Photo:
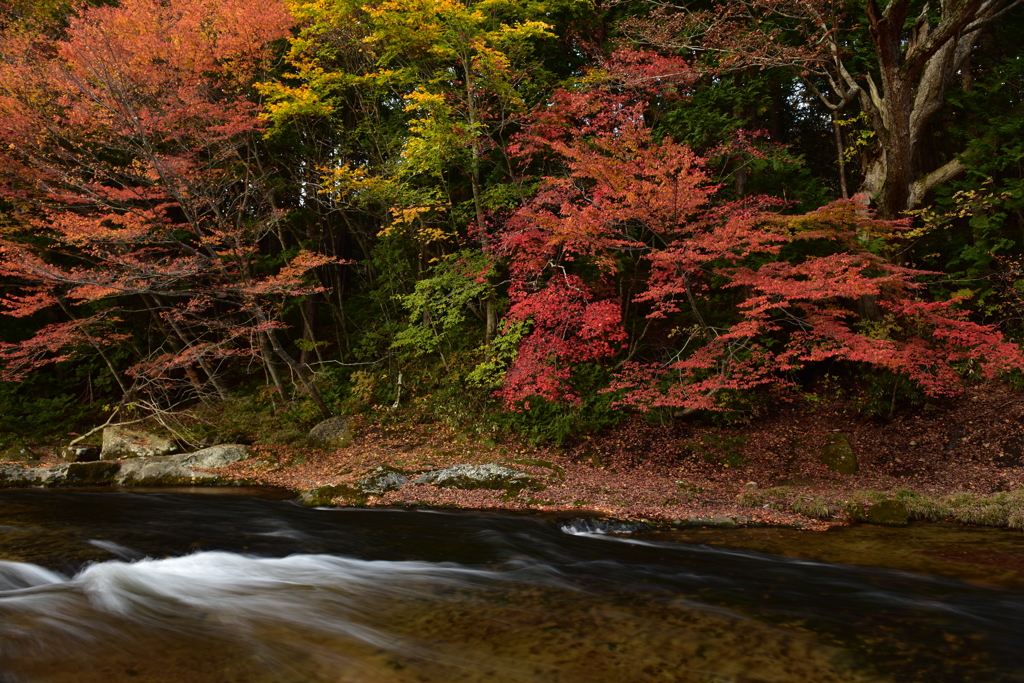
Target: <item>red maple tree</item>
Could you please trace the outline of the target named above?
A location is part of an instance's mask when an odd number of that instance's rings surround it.
[[[274,206],[269,170],[257,155],[262,125],[251,85],[270,65],[272,42],[286,37],[292,21],[281,0],[125,0],[117,6],[78,7],[63,38],[55,39],[29,31],[6,30],[0,52],[0,194],[14,209],[12,225],[0,231],[0,275],[18,284],[20,290],[0,300],[5,315],[26,316],[48,308],[63,308],[70,321],[47,325],[25,343],[0,345],[4,378],[14,378],[85,345],[98,349],[124,340],[116,331],[124,309],[150,309],[175,342],[143,358],[129,372],[159,376],[174,368],[200,367],[222,393],[214,364],[228,355],[277,352],[327,412],[305,374],[276,338],[283,299],[309,291],[303,274],[331,259],[301,250],[272,270],[258,264],[261,240],[272,234],[282,215]]]
[[[956,392],[965,372],[991,376],[1024,365],[1024,356],[993,327],[971,322],[956,300],[931,302],[919,278],[928,274],[894,265],[869,249],[873,239],[906,229],[906,222],[877,220],[856,200],[840,200],[802,216],[782,216],[783,203],[765,196],[720,203],[702,160],[684,145],[654,138],[644,120],[644,102],[630,101],[629,92],[560,92],[522,141],[524,153],[553,159],[562,172],[544,179],[536,196],[503,225],[498,250],[510,260],[512,305],[507,318],[532,323],[499,393],[512,405],[532,395],[573,400],[571,373],[573,363],[620,357],[610,389],[620,393],[619,405],[648,409],[723,410],[723,396],[764,385],[789,383],[792,370],[830,358],[862,363],[910,378],[931,396]],[[662,341],[660,357],[638,353],[643,331],[658,327]],[[880,321],[863,320],[856,305],[864,297],[877,298],[885,314]],[[623,321],[630,316],[643,322],[642,330],[628,335]]]

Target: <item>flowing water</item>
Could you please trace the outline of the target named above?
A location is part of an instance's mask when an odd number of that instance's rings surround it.
[[[515,682],[690,681],[697,682],[1024,681],[1024,541],[1019,533],[933,525],[897,530],[862,527],[815,534],[763,529],[650,533],[568,518],[457,512],[302,508],[274,497],[163,492],[0,491],[0,682],[166,681]]]

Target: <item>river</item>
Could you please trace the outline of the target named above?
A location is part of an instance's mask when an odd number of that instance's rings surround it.
[[[370,682],[586,682],[681,681],[699,683],[1024,681],[1024,534],[930,524],[898,530],[861,526],[818,534],[775,530],[700,530],[650,533],[561,517],[418,510],[306,509],[266,492],[0,490],[0,682]]]

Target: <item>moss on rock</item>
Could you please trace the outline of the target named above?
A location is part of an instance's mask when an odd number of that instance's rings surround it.
[[[297,500],[302,505],[308,507],[325,507],[332,506],[335,499],[340,498],[349,503],[359,505],[366,502],[366,495],[354,488],[343,485],[331,485],[305,490],[300,493]]]
[[[888,526],[906,526],[910,520],[910,512],[909,508],[905,502],[898,500],[885,500],[874,504],[867,511],[867,521],[872,524]]]
[[[837,433],[829,436],[817,456],[817,460],[836,473],[848,475],[856,474],[859,467],[856,455],[847,436],[841,433]]]

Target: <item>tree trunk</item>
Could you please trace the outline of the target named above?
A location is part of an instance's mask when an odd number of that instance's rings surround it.
[[[463,65],[466,76],[466,101],[471,133],[473,137],[471,143],[471,169],[470,178],[478,231],[485,251],[489,245],[489,238],[486,232],[486,217],[482,206],[481,187],[481,152],[475,129],[479,122],[474,91],[474,83],[471,62],[464,60]],[[485,345],[489,345],[496,337],[498,328],[497,300],[494,288],[493,277],[488,278],[489,290],[484,300],[485,312]]]

